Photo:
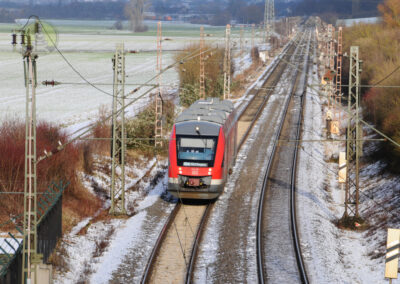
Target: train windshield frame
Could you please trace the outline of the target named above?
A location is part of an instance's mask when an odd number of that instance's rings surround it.
[[[215,158],[218,136],[192,136],[180,135],[176,137],[177,157],[178,166],[193,167],[213,167]]]

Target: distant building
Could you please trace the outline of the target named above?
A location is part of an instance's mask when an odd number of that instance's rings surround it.
[[[367,18],[346,19],[338,19],[336,22],[336,26],[351,26],[353,25],[362,23],[367,24],[372,24],[380,22],[383,19],[380,17],[369,17]]]

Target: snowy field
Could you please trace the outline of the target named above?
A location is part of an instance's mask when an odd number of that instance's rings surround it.
[[[127,31],[118,31],[110,29],[114,21],[72,21],[50,20],[58,32],[58,46],[65,59],[56,51],[40,54],[37,63],[37,115],[39,120],[46,120],[66,126],[81,124],[93,119],[97,114],[100,106],[104,105],[110,109],[112,101],[112,85],[113,75],[111,59],[117,43],[123,42],[127,51],[133,51],[138,52],[126,54],[126,94],[156,76],[156,22],[149,22],[149,31],[139,35],[133,35]],[[0,24],[0,121],[11,117],[24,118],[25,112],[25,101],[24,74],[21,54],[17,51],[13,51],[11,44],[11,31],[19,25]],[[163,50],[163,68],[174,63],[174,57],[177,51],[189,44],[198,42],[199,26],[179,23],[164,23],[163,28],[164,33]],[[206,42],[216,45],[223,42],[224,29],[220,27],[205,27]],[[175,68],[171,68],[162,75],[162,83],[165,89],[176,89],[178,85],[178,77]],[[46,80],[53,80],[63,83],[56,87],[44,86],[40,83]],[[132,97],[138,96],[150,88],[144,87]],[[86,83],[81,76],[97,87],[100,91]],[[154,79],[150,84],[156,84]]]

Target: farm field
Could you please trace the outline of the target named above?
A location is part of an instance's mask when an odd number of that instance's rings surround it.
[[[141,84],[156,76],[156,22],[148,22],[149,31],[136,35],[126,30],[120,31],[110,29],[114,23],[113,21],[83,21],[49,20],[58,32],[58,47],[65,59],[56,51],[40,54],[37,63],[38,78],[37,97],[37,115],[39,120],[46,120],[66,126],[78,125],[94,118],[97,114],[100,106],[104,105],[110,109],[112,101],[112,85],[113,75],[111,59],[117,43],[123,42],[127,51],[137,51],[126,55],[126,94]],[[11,44],[11,36],[12,30],[18,28],[18,24],[0,24],[0,122],[6,118],[15,117],[24,119],[25,111],[25,90],[24,86],[22,57],[17,48],[14,52]],[[188,44],[198,42],[199,25],[195,25],[179,23],[163,23],[163,68],[174,63],[174,54]],[[205,27],[206,41],[213,44],[223,44],[224,27]],[[165,89],[176,89],[178,85],[178,76],[175,69],[171,68],[162,75],[162,83]],[[44,86],[40,83],[46,80],[54,80],[63,83],[57,86]],[[81,77],[82,76],[105,92],[100,91],[86,83]],[[140,95],[150,87],[140,89],[134,96]],[[21,25],[26,20],[20,20]],[[77,70],[72,70],[71,65]],[[155,84],[156,80],[149,83]]]

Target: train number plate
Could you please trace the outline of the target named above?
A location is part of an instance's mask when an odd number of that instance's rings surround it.
[[[189,178],[188,182],[189,186],[199,186],[200,184],[200,179],[193,178]]]

